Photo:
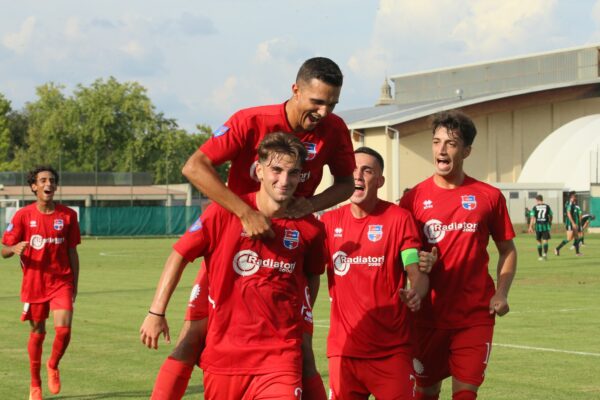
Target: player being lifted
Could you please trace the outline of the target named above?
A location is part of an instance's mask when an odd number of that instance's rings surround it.
[[[531,208],[530,215],[530,220],[528,232],[532,234],[535,230],[537,244],[538,260],[547,260],[548,245],[548,241],[551,237],[550,231],[552,223],[553,215],[552,211],[549,205],[543,202],[543,195],[536,195],[536,205]]]
[[[303,302],[305,285],[304,272],[317,275],[323,273],[325,264],[323,225],[312,215],[300,218],[286,218],[286,210],[301,179],[302,164],[308,154],[304,146],[293,134],[273,133],[265,137],[258,149],[257,177],[260,182],[259,192],[240,196],[249,206],[269,219],[272,236],[258,240],[251,238],[237,217],[216,203],[211,204],[199,219],[173,247],[184,261],[192,261],[204,255],[210,294],[209,323],[201,364],[204,371],[205,398],[230,400],[264,398],[299,399],[302,393],[302,320],[301,307]],[[157,335],[152,331],[154,317],[158,317],[166,325],[165,312],[169,298],[177,283],[185,262],[168,263],[159,282],[149,316],[142,326],[141,340],[151,347]]]
[[[483,380],[491,349],[495,314],[502,316],[509,311],[507,296],[516,270],[517,253],[513,242],[514,233],[504,198],[498,189],[467,176],[463,169],[463,162],[471,152],[476,129],[470,118],[457,110],[434,115],[432,148],[434,168],[433,176],[420,183],[402,198],[401,206],[409,210],[415,218],[424,242],[439,248],[439,258],[429,274],[430,291],[421,304],[421,310],[416,313],[415,335],[416,341],[416,357],[414,361],[417,381],[417,399],[438,400],[443,378],[452,377],[452,399],[457,400],[471,400],[477,398],[477,391]],[[496,288],[488,270],[489,256],[486,249],[491,235],[499,252]]]
[[[48,376],[48,387],[51,393],[56,394],[60,392],[61,386],[58,365],[66,350],[70,341],[73,306],[77,292],[79,269],[79,261],[76,247],[80,242],[80,233],[76,213],[69,208],[55,203],[54,198],[59,179],[57,172],[51,166],[40,166],[29,172],[27,181],[36,196],[36,202],[17,211],[3,235],[1,255],[5,259],[16,254],[20,259],[23,272],[21,299],[25,304],[21,319],[29,321],[31,329],[27,347],[29,355],[31,379],[29,400],[42,400],[41,378],[40,374],[43,344],[46,334],[46,320],[49,316],[49,310],[53,311],[55,335],[50,356],[46,364]]]
[[[193,154],[184,166],[183,173],[192,184],[211,199],[238,217],[249,237],[260,238],[272,236],[269,218],[249,206],[238,196],[258,190],[259,184],[254,171],[258,145],[267,133],[279,131],[297,137],[307,149],[307,159],[304,165],[294,200],[287,207],[287,216],[301,217],[333,206],[349,197],[353,191],[352,174],[354,167],[354,158],[349,132],[344,122],[332,112],[338,102],[343,81],[343,76],[338,66],[329,58],[317,57],[305,61],[298,71],[290,99],[281,104],[250,108],[238,111],[222,126],[215,131],[212,137]],[[154,388],[162,393],[183,393],[201,348],[206,326],[207,290],[200,290],[200,294],[190,301],[184,324],[176,347],[168,360],[162,365]],[[304,393],[315,399],[327,399],[321,378],[316,369],[312,347],[312,324],[308,313],[303,343],[304,369]],[[321,180],[325,163],[334,177],[334,184],[318,195],[313,195]],[[231,161],[227,187],[221,181],[213,167]],[[318,277],[309,283],[311,302],[315,301],[319,281]],[[194,288],[200,288],[202,269],[201,267]],[[160,316],[148,316],[158,324]],[[158,399],[175,399],[180,397],[154,397]],[[161,331],[153,330],[152,334],[158,336]]]

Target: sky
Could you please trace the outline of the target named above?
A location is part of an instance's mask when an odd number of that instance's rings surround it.
[[[582,46],[600,44],[600,0],[303,0],[168,0],[52,0],[0,0],[0,92],[10,101],[13,109],[20,110],[25,104],[36,100],[35,87],[51,82],[64,85],[67,96],[80,84],[86,87],[99,78],[115,77],[120,82],[136,81],[146,88],[156,110],[177,121],[182,128],[192,131],[198,123],[216,128],[238,109],[258,105],[279,103],[289,98],[297,70],[304,60],[316,56],[330,57],[344,72],[344,84],[337,111],[373,106],[377,100],[385,77]]]

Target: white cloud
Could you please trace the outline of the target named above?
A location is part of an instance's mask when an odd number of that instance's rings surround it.
[[[69,17],[67,20],[64,31],[65,36],[69,39],[73,40],[77,40],[81,38],[83,34],[82,34],[80,26],[80,20],[76,17]]]
[[[29,16],[24,21],[19,32],[11,33],[4,35],[2,39],[2,43],[8,48],[14,51],[19,54],[25,53],[27,46],[30,42],[32,38],[36,24],[36,18],[33,16]]]
[[[136,40],[130,40],[125,44],[121,46],[120,45],[120,50],[127,54],[127,55],[131,56],[135,58],[140,58],[144,56],[145,52],[144,48],[141,43]]]
[[[211,102],[214,107],[222,112],[231,112],[232,109],[231,104],[235,101],[236,97],[236,92],[238,88],[238,80],[236,76],[230,76],[225,79],[222,85],[212,91]]]

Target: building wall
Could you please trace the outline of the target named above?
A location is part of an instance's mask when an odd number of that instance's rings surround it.
[[[473,117],[478,130],[471,155],[465,160],[465,171],[473,177],[490,183],[501,182],[507,183],[516,182],[525,163],[537,146],[550,134],[561,126],[575,119],[588,115],[600,113],[600,98],[593,97],[525,107],[514,110],[501,111]],[[424,125],[406,135],[406,129],[414,129],[406,124],[400,124],[395,126],[401,133],[399,154],[400,194],[406,187],[411,187],[432,174],[431,133],[429,127]],[[392,168],[393,140],[386,135],[384,126],[365,130],[365,145],[372,147],[383,155],[386,165],[386,184],[379,193],[382,198],[392,201],[392,186],[394,172]],[[359,145],[354,141],[355,147]]]

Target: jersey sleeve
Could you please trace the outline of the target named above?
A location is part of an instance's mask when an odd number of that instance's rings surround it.
[[[240,152],[248,141],[247,137],[250,133],[243,119],[239,117],[239,113],[236,113],[224,124],[214,131],[210,139],[205,142],[199,149],[208,157],[215,166],[220,165],[237,157]]]
[[[315,232],[311,240],[306,249],[304,264],[305,272],[316,275],[324,274],[327,258],[327,253],[324,245],[325,241],[325,236],[323,223],[315,220]]]
[[[352,175],[355,168],[355,159],[353,147],[348,129],[344,122],[340,119],[338,124],[335,125],[336,144],[334,152],[328,163],[331,174],[335,177],[350,176]]]
[[[413,248],[418,250],[422,248],[422,244],[417,226],[415,221],[413,217],[410,213],[405,210],[402,210],[403,214],[403,222],[401,225],[401,230],[400,234],[402,239],[399,250],[402,251]]]
[[[7,227],[3,235],[2,243],[7,246],[12,246],[18,243],[23,240],[24,236],[23,226],[22,222],[22,217],[23,213],[17,212],[13,217],[11,221]]]
[[[77,218],[77,214],[73,211],[69,213],[70,225],[67,239],[69,248],[76,248],[81,242],[80,227]]]
[[[173,245],[173,249],[179,253],[186,261],[191,262],[204,255],[209,251],[214,243],[214,229],[216,223],[219,219],[217,207],[213,202],[205,211],[187,230],[181,238]]]
[[[508,212],[505,198],[499,190],[495,194],[495,200],[492,205],[493,209],[490,214],[491,218],[489,228],[492,237],[495,242],[497,242],[509,240],[515,237],[515,233]]]

